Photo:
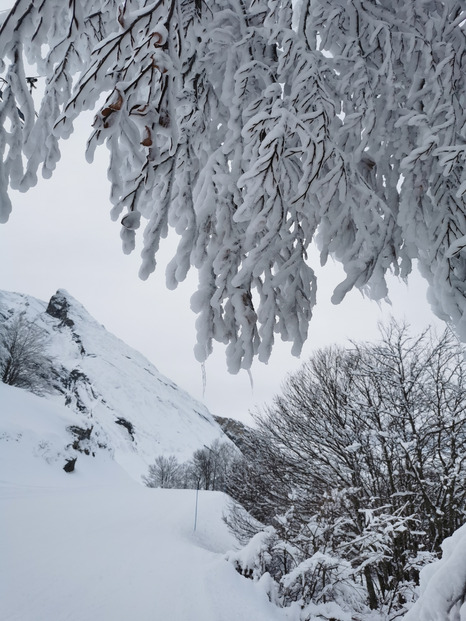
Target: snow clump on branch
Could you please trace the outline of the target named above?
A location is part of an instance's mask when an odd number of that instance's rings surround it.
[[[39,166],[45,178],[51,175],[60,156],[59,141],[72,133],[75,117],[107,97],[96,114],[86,153],[91,162],[95,148],[105,142],[110,152],[111,216],[122,221],[123,250],[131,253],[141,218],[145,224],[140,276],[145,279],[154,271],[160,242],[172,227],[181,239],[167,271],[167,285],[174,289],[193,265],[199,271],[199,285],[191,306],[198,315],[196,357],[203,362],[212,350],[214,340],[226,344],[229,369],[249,368],[255,357],[267,362],[276,335],[293,343],[293,354],[300,354],[316,300],[316,278],[306,256],[311,242],[317,239],[323,264],[330,255],[342,263],[347,276],[334,292],[333,301],[338,304],[354,286],[378,300],[387,296],[386,272],[407,277],[416,258],[431,288],[431,301],[439,316],[454,323],[466,339],[466,184],[465,9],[457,0],[393,2],[318,0],[296,3],[291,0],[213,0],[206,3],[189,0],[82,0],[17,1],[0,28],[0,220],[5,223],[11,209],[7,186],[25,191],[36,183]],[[42,96],[37,111],[28,79],[29,67],[40,76]]]

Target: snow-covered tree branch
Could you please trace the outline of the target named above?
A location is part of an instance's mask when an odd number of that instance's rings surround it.
[[[124,252],[132,252],[142,217],[145,223],[141,277],[146,279],[155,268],[159,241],[173,228],[181,239],[167,273],[167,286],[176,287],[193,265],[199,272],[199,286],[191,301],[199,316],[196,355],[202,362],[210,353],[214,339],[226,344],[230,371],[249,367],[255,356],[267,361],[276,335],[294,343],[293,352],[300,353],[316,298],[316,276],[307,262],[307,248],[316,238],[324,264],[330,254],[342,263],[347,276],[333,293],[336,304],[356,285],[377,299],[387,296],[386,272],[407,276],[415,258],[430,285],[434,308],[440,317],[453,322],[466,339],[466,231],[465,206],[466,185],[465,8],[460,1],[342,0],[208,0],[69,0],[18,1],[2,21],[0,42],[0,219],[6,222],[11,208],[7,186],[25,191],[37,182],[38,169],[49,178],[60,156],[59,141],[72,133],[74,120],[85,109],[97,109],[86,155],[91,162],[95,148],[105,142],[110,152],[112,218],[121,218]],[[31,76],[38,79],[39,98],[31,95]]]

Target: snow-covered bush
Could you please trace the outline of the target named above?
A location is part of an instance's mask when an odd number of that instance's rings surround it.
[[[352,612],[368,612],[365,587],[356,577],[350,563],[342,559],[317,552],[312,557],[298,563],[301,551],[279,538],[275,529],[269,526],[255,534],[243,548],[226,554],[226,559],[233,564],[236,570],[244,576],[261,583],[271,600],[278,605],[287,607],[295,605],[304,610],[312,610],[315,616],[319,610],[322,614],[326,606],[330,605],[336,618],[346,621]],[[308,618],[305,613],[299,619]]]
[[[356,581],[354,571],[350,563],[340,558],[331,556],[317,551],[313,556],[303,561],[287,574],[283,576],[280,582],[280,591],[284,604],[287,605],[298,600],[302,606],[312,602],[316,604],[331,602],[335,602],[343,609],[355,611],[361,611],[366,609],[366,591],[360,581]]]
[[[248,543],[241,549],[237,551],[227,552],[226,559],[231,562],[239,573],[248,578],[256,580],[260,579],[266,573],[277,579],[283,576],[293,557],[293,549],[279,538],[276,531],[272,526],[268,526],[254,535]]]
[[[344,598],[364,590],[366,604],[389,615],[399,614],[416,599],[420,569],[439,554],[441,541],[465,521],[466,465],[464,449],[466,438],[466,365],[462,349],[448,333],[436,338],[428,333],[411,337],[406,327],[393,324],[383,330],[381,343],[354,346],[350,349],[330,348],[319,352],[297,373],[289,377],[280,396],[257,418],[258,430],[246,446],[243,466],[230,478],[229,493],[263,524],[273,526],[280,540],[295,551],[293,557],[294,563],[310,570],[302,572],[300,580],[286,582],[291,595],[318,603],[325,588],[318,578],[325,568],[305,563],[320,554],[350,565],[352,578],[361,588],[340,594],[342,609]],[[241,534],[245,522],[231,520],[231,526]]]
[[[421,573],[420,588],[421,596],[405,617],[405,621],[464,621],[466,617],[466,523],[442,543],[442,559],[424,567]]]

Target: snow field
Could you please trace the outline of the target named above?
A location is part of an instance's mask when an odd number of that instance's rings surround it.
[[[129,486],[90,486],[67,490],[56,488],[38,493],[30,490],[1,488],[0,512],[4,519],[0,543],[3,561],[0,568],[1,600],[1,618],[5,621],[120,621],[134,620],[141,621],[237,621],[244,619],[271,621],[285,618],[283,612],[273,607],[256,584],[241,577],[222,555],[234,542],[221,519],[226,500],[222,493],[200,492],[197,532],[193,532],[195,491],[189,490],[156,490],[135,486]]]
[[[95,457],[79,456],[74,472],[67,474],[62,468],[66,458],[66,445],[71,440],[66,428],[75,418],[65,407],[0,383],[0,620],[8,621],[273,621],[287,618],[286,613],[272,606],[260,586],[240,576],[224,558],[225,552],[236,544],[222,520],[228,498],[220,492],[199,492],[197,527],[194,533],[195,490],[149,489],[133,481],[107,451],[98,452]]]

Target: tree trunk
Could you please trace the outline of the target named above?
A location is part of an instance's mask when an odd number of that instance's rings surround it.
[[[369,597],[369,603],[370,609],[374,610],[377,609],[378,604],[378,600],[376,594],[370,569],[367,565],[364,569],[364,573],[366,580],[367,589]]]

